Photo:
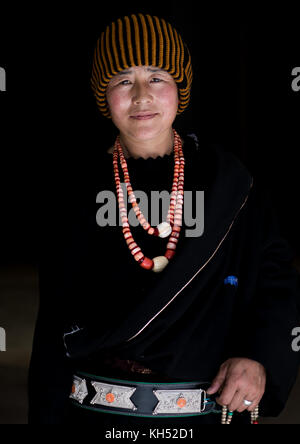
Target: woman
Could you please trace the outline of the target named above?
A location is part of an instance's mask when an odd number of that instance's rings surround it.
[[[291,348],[291,331],[297,324],[297,273],[290,267],[291,257],[289,248],[281,238],[268,200],[243,165],[232,155],[219,148],[203,146],[197,135],[178,135],[173,126],[176,116],[185,110],[190,100],[192,69],[190,53],[176,30],[163,19],[141,14],[118,19],[103,31],[95,49],[91,83],[99,110],[120,130],[113,147],[100,154],[95,173],[85,191],[82,216],[72,227],[73,235],[62,259],[59,282],[47,276],[47,264],[40,260],[41,299],[30,369],[29,387],[30,401],[29,423],[98,423],[107,428],[111,425],[154,426],[168,425],[174,427],[224,423],[256,423],[258,415],[278,415],[283,409],[297,374],[298,358]],[[156,216],[152,203],[153,191],[166,191],[171,194],[169,210],[154,228],[149,217]],[[199,191],[204,191],[204,230],[190,230],[191,212],[201,216]],[[135,192],[144,192],[151,209],[137,203]],[[138,224],[129,223],[126,210],[132,205]],[[105,213],[120,215],[119,224],[112,220],[105,226]],[[116,203],[102,206],[103,192]],[[57,314],[54,295],[64,306]],[[193,192],[192,201],[186,198],[186,190]],[[54,328],[51,322],[52,314],[56,320]]]

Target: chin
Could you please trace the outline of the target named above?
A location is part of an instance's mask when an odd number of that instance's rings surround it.
[[[155,138],[159,133],[159,131],[156,131],[152,130],[148,131],[144,130],[146,131],[140,131],[134,132],[134,136],[137,140],[144,141]]]
[[[165,125],[163,126],[158,125],[158,126],[141,125],[139,128],[132,128],[130,132],[134,138],[141,141],[145,141],[151,139],[152,139],[158,136],[163,132],[165,131],[167,127]],[[171,129],[172,125],[170,125]]]

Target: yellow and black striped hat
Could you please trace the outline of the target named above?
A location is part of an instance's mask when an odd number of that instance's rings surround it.
[[[111,78],[120,71],[135,66],[155,66],[165,70],[173,77],[178,86],[179,100],[177,115],[185,110],[189,102],[193,74],[190,54],[178,31],[163,19],[153,16],[141,14],[133,14],[133,15],[120,18],[106,27],[97,42],[93,57],[91,84],[99,109],[107,118],[111,118],[106,97],[106,88]]]

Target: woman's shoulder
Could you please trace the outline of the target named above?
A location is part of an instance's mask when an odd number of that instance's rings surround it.
[[[252,175],[245,163],[243,161],[241,157],[234,153],[235,152],[223,144],[210,141],[205,138],[201,137],[200,132],[194,131],[190,132],[187,132],[182,136],[185,142],[185,154],[193,170],[197,171],[197,176],[202,176],[207,178],[208,183],[214,183],[217,179],[219,184],[223,182],[244,181],[250,184],[252,181]]]

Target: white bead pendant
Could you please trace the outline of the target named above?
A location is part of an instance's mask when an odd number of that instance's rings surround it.
[[[163,271],[164,268],[168,265],[169,261],[165,256],[159,256],[152,259],[154,264],[152,271],[157,273]]]
[[[159,233],[159,237],[164,238],[168,236],[172,233],[172,229],[171,225],[167,222],[161,222],[157,227]]]

